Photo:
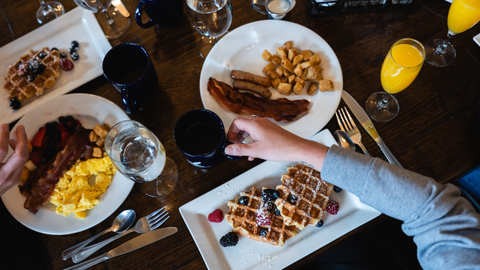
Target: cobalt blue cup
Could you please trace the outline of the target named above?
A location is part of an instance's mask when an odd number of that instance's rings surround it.
[[[178,23],[183,13],[183,4],[184,0],[140,0],[135,13],[135,19],[138,25],[143,28],[150,28],[156,24],[160,24],[166,26],[173,25]],[[142,21],[142,16],[143,10],[147,14],[149,18],[148,22],[144,24]]]
[[[142,103],[152,98],[158,86],[158,79],[155,68],[146,50],[138,44],[132,43],[123,43],[115,46],[107,53],[103,60],[103,72],[105,77],[122,96],[122,102],[124,110],[129,114],[136,112],[140,109]]]
[[[218,164],[224,156],[230,159],[237,159],[241,157],[225,155],[224,149],[229,143],[226,138],[225,129],[222,121],[218,115],[211,111],[204,109],[196,109],[188,112],[179,118],[174,128],[173,134],[176,145],[189,162],[193,165],[200,168],[210,168]]]

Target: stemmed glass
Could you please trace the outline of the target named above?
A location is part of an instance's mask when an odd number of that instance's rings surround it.
[[[428,42],[425,46],[427,62],[434,66],[439,67],[447,66],[453,62],[456,56],[456,51],[454,47],[450,42],[450,39],[455,35],[463,32],[469,29],[480,21],[480,0],[454,0],[451,5],[449,10],[447,22],[448,28],[447,39],[436,39]]]
[[[186,0],[188,15],[193,26],[199,33],[203,35],[199,45],[199,50],[201,57],[205,58],[221,36],[225,34],[231,25],[232,19],[231,5],[230,0]]]
[[[54,1],[44,2],[43,0],[39,0],[40,4],[40,6],[37,11],[37,20],[39,24],[43,24],[48,22],[64,14],[65,10],[62,4],[56,1]]]
[[[73,0],[79,6],[95,13],[99,11],[103,14],[100,18],[97,17],[98,21],[102,28],[107,39],[115,39],[121,36],[127,31],[130,24],[130,19],[122,15],[115,7],[111,5],[112,0]]]
[[[412,83],[418,74],[423,64],[425,57],[425,50],[422,44],[416,40],[408,38],[404,38],[395,42],[390,49],[383,63],[381,71],[381,80],[382,86],[385,92],[377,92],[370,95],[366,102],[366,113],[373,119],[380,122],[387,122],[393,119],[398,115],[399,109],[399,105],[397,99],[391,95],[402,91]]]
[[[163,145],[153,133],[140,123],[132,120],[127,120],[118,123],[112,127],[106,136],[104,146],[107,154],[118,171],[135,182],[140,184],[140,189],[147,195],[153,197],[158,197],[167,195],[175,188],[178,182],[178,172],[176,164],[170,159],[166,158],[166,154]]]

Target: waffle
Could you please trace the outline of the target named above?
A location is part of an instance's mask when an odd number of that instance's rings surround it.
[[[56,50],[51,51],[48,47],[45,47],[36,51],[30,50],[20,57],[20,59],[8,68],[5,78],[5,82],[4,86],[5,90],[9,92],[9,98],[17,97],[19,101],[23,101],[35,95],[39,96],[43,94],[45,88],[49,88],[53,86],[60,74],[59,72],[60,64],[60,56],[58,51]],[[29,82],[26,75],[20,76],[18,71],[21,63],[28,64],[32,60],[37,60],[45,66],[45,70],[34,79],[33,81]],[[42,60],[38,55],[43,52],[47,54]],[[28,71],[29,76],[33,74],[31,71]]]
[[[245,236],[253,240],[277,246],[283,246],[286,240],[297,235],[298,231],[295,226],[288,226],[284,224],[283,218],[281,215],[277,216],[273,213],[271,225],[266,225],[258,226],[256,220],[257,212],[263,204],[261,197],[261,191],[255,187],[251,187],[249,191],[242,191],[239,196],[234,199],[229,201],[228,205],[230,208],[229,212],[225,216],[225,217],[229,224],[233,227],[233,231],[238,234]],[[242,205],[238,202],[239,198],[245,196],[250,197],[246,206]],[[261,236],[259,231],[263,228],[268,230],[266,236]]]
[[[293,225],[302,230],[308,225],[316,225],[322,218],[334,186],[322,180],[319,172],[307,166],[301,164],[297,164],[287,168],[288,174],[283,174],[281,178],[283,185],[278,185],[277,189],[280,193],[280,197],[274,202],[280,211],[287,225]],[[292,204],[289,198],[290,194],[298,199]]]

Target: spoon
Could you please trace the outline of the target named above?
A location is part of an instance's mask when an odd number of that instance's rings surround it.
[[[97,238],[107,233],[112,231],[118,233],[120,233],[128,229],[133,223],[135,219],[136,215],[134,210],[123,210],[115,219],[111,227],[96,235],[82,242],[63,251],[62,255],[63,261],[71,257],[91,242]]]
[[[347,149],[355,151],[355,145],[353,141],[351,139],[344,131],[338,130],[333,134],[338,145],[345,149]]]

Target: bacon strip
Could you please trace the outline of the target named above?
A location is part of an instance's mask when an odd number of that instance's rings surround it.
[[[289,122],[294,121],[306,114],[309,109],[310,101],[304,99],[300,100],[291,100],[284,98],[280,98],[275,100],[258,97],[250,93],[242,93],[225,83],[218,81],[213,78],[210,78],[207,87],[209,92],[223,108],[238,114],[256,114],[260,116],[272,118],[280,122],[280,121]]]
[[[39,167],[27,180],[24,185],[19,186],[21,194],[27,197],[23,207],[35,214],[39,206],[47,202],[54,190],[56,184],[58,183],[59,179],[78,159],[91,157],[93,148],[89,139],[89,135],[92,130],[82,129],[75,132],[67,141],[63,150],[58,153],[54,161],[50,162]]]

